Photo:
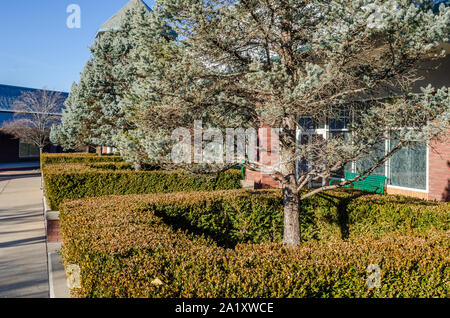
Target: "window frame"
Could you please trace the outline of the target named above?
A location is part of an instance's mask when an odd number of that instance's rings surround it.
[[[36,155],[32,155],[31,152],[31,147],[33,147],[33,146],[37,148],[35,145],[25,142],[24,142],[21,140],[19,140],[19,152],[18,150],[19,158],[22,159],[34,158],[38,158],[40,157],[39,153],[39,149],[38,147],[38,152]],[[23,155],[21,152],[21,145],[26,145],[27,149],[27,155]]]
[[[389,188],[416,192],[427,193],[429,192],[429,146],[425,144],[425,189],[415,188],[402,186],[394,185],[389,184],[390,180],[391,170],[391,161],[392,157],[387,160],[385,164],[385,166],[386,186]],[[385,145],[386,153],[390,151],[391,143],[391,136],[388,137],[390,138],[385,141]]]
[[[386,187],[388,188],[408,191],[424,193],[429,193],[429,145],[426,144],[425,147],[426,151],[425,154],[425,189],[415,188],[402,186],[392,185],[389,184],[391,171],[390,172],[391,165],[391,161],[392,157],[387,160],[384,164],[384,175],[386,178]],[[332,133],[340,133],[338,132],[354,134],[349,128],[335,129],[331,129],[328,121],[324,124],[324,128],[309,129],[305,130],[297,129],[297,146],[299,143],[302,135],[322,135],[326,140],[330,137]],[[385,155],[390,151],[391,136],[387,136],[386,140],[384,141],[385,145]],[[351,172],[356,172],[356,161],[352,161],[351,166]],[[296,159],[296,171],[297,179],[299,176],[299,163]],[[351,121],[353,118],[354,113],[351,113]]]

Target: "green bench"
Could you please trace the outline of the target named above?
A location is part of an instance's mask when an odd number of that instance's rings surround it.
[[[384,189],[386,180],[386,176],[374,175],[370,175],[363,180],[354,182],[350,184],[345,186],[347,188],[352,186],[356,189],[375,193],[384,194]],[[360,175],[358,173],[346,172],[345,175],[345,180],[350,180]],[[332,182],[337,181],[337,179],[334,179],[329,182],[329,185],[332,185]]]

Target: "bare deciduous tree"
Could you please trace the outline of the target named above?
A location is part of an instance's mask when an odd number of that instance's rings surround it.
[[[25,91],[13,104],[11,109],[15,112],[14,119],[3,124],[0,128],[2,132],[10,135],[24,142],[32,144],[39,148],[41,155],[44,147],[49,143],[49,134],[51,126],[60,120],[59,112],[64,99],[60,92],[54,92],[46,90],[38,90],[36,91]]]

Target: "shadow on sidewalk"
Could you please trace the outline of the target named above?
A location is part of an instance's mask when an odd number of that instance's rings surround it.
[[[39,237],[35,237],[18,240],[1,243],[0,244],[0,248],[5,248],[14,246],[27,245],[46,242],[45,241],[46,237],[44,236],[37,236]]]

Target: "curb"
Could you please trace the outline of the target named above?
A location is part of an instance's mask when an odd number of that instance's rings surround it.
[[[49,277],[49,288],[50,298],[56,298],[55,296],[53,280],[53,271],[51,257],[51,253],[49,252],[48,251],[47,256],[48,271]]]
[[[61,256],[57,252],[62,246],[58,243],[50,243],[48,249],[48,262],[49,280],[49,284],[50,298],[70,298],[70,291],[68,287],[68,283],[65,269],[62,260]]]
[[[59,215],[59,211],[55,211],[51,210],[48,204],[45,193],[45,189],[42,190],[44,208],[45,222],[46,238],[47,242],[61,242],[60,232]]]
[[[42,189],[42,193],[44,212],[47,253],[47,265],[49,284],[49,294],[50,298],[70,298],[70,291],[67,286],[66,274],[61,256],[57,252],[61,247],[61,242],[59,232],[59,211],[55,211],[51,210],[48,204],[45,193],[45,188],[43,185]]]

